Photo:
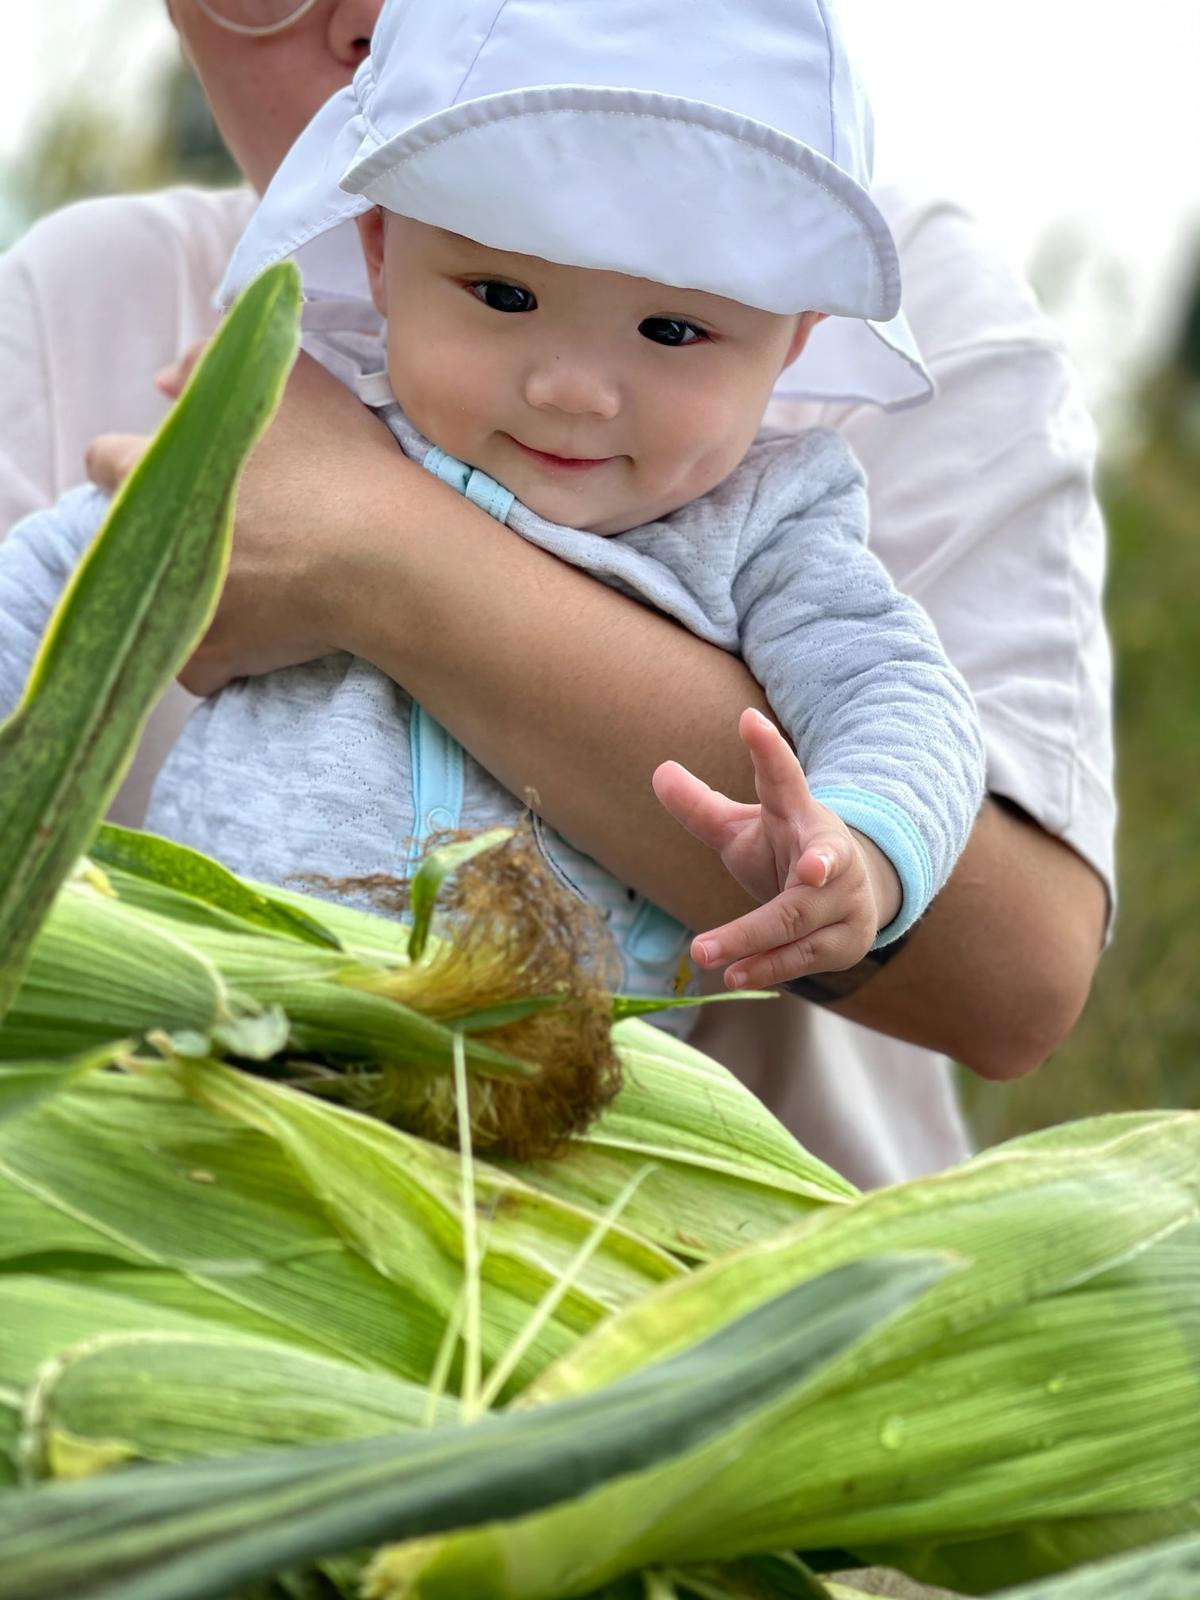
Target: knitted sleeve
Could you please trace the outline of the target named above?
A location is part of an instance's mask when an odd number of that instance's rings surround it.
[[[875,942],[885,945],[912,925],[947,878],[969,834],[983,794],[983,749],[975,708],[965,683],[946,658],[931,622],[918,605],[897,591],[882,565],[867,548],[867,508],[864,475],[848,448],[835,434],[818,433],[804,441],[801,496],[796,494],[797,456],[783,450],[764,472],[738,553],[732,584],[741,653],[795,746],[815,797],[882,848],[897,870],[904,891],[900,912]]]

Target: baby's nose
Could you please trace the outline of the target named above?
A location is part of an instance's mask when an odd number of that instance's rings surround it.
[[[592,415],[611,420],[620,410],[620,390],[611,373],[598,361],[570,356],[554,355],[548,357],[529,372],[526,383],[526,399],[535,409],[553,409],[574,415]]]

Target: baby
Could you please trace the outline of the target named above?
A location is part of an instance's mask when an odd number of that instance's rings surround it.
[[[759,436],[766,401],[827,315],[859,339],[864,371],[890,361],[919,365],[899,318],[895,248],[868,194],[870,122],[828,11],[818,0],[661,0],[457,0],[396,0],[383,8],[368,61],[296,142],[229,268],[227,296],[269,262],[296,253],[313,300],[348,293],[359,262],[386,328],[386,350],[362,353],[360,388],[408,454],[521,535],[669,614],[703,638],[745,657],[797,754],[765,719],[747,712],[740,731],[754,762],[760,805],[735,805],[669,762],[653,776],[659,797],[764,905],[734,925],[699,936],[692,952],[706,966],[737,950],[731,984],[848,966],[909,927],[947,877],[982,798],[982,750],[970,700],[920,609],[898,594],[867,548],[862,472],[836,435]],[[233,685],[199,707],[158,781],[147,825],[266,881],[404,871],[432,830],[515,821],[523,807],[392,682],[360,659],[336,656]],[[536,822],[535,836],[562,878],[604,910],[635,992],[670,993],[689,939],[684,929]],[[87,489],[23,524],[0,552],[0,610],[41,629],[49,606],[104,510]],[[0,709],[14,702],[29,661],[18,648],[0,660]]]

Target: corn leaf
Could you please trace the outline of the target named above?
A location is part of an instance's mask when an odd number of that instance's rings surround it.
[[[129,1049],[129,1041],[118,1041],[111,1045],[76,1057],[46,1061],[0,1061],[0,1120],[21,1114],[32,1106],[76,1082],[79,1078],[110,1065]]]
[[[195,943],[180,936],[181,930],[152,926],[119,900],[97,894],[84,883],[68,883],[55,902],[32,949],[25,977],[0,1028],[0,1060],[68,1057],[155,1029],[207,1031],[231,1017],[229,990],[221,975]]]
[[[158,836],[103,823],[89,849],[91,858],[107,868],[119,868],[123,873],[159,884],[229,915],[250,926],[320,946],[341,949],[340,940],[312,916],[299,911],[257,889],[201,853]]]
[[[679,997],[622,995],[614,996],[612,1009],[614,1022],[670,1010],[692,1008],[727,1002],[763,1000],[773,1000],[779,997],[777,991],[742,991]]]
[[[500,828],[440,847],[425,855],[412,881],[410,889],[411,930],[408,943],[408,957],[414,963],[422,960],[428,941],[436,898],[444,882],[463,865],[512,837],[512,829]]]
[[[586,1133],[570,1140],[561,1158],[524,1164],[503,1160],[499,1163],[533,1186],[592,1209],[603,1210],[644,1165],[653,1169],[624,1212],[624,1223],[683,1259],[702,1262],[759,1239],[771,1238],[824,1205],[852,1200],[858,1192],[844,1179],[807,1153],[770,1113],[727,1070],[661,1030],[637,1021],[626,1021],[613,1030],[625,1081],[617,1097]]]
[[[535,1411],[486,1418],[469,1427],[162,1467],[0,1497],[0,1561],[8,1600],[216,1600],[237,1586],[362,1543],[424,1535],[470,1522],[521,1515],[688,1451],[804,1384],[851,1343],[927,1289],[944,1268],[925,1259],[863,1263],[798,1286],[663,1364],[636,1373],[606,1392]]]
[[[465,1035],[506,1026],[543,1012],[561,1007],[567,997],[563,994],[548,994],[503,1002],[459,1016],[450,1014],[442,1019]]]
[[[0,1017],[15,995],[39,926],[126,770],[148,712],[202,633],[215,607],[227,559],[235,488],[243,462],[272,415],[295,354],[300,282],[292,264],[273,267],[246,290],[201,359],[179,403],[114,501],[103,528],[73,576],[48,626],[22,699],[0,730]]]

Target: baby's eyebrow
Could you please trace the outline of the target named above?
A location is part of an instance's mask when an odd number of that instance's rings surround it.
[[[468,256],[478,259],[482,257],[514,263],[530,260],[518,254],[444,230],[439,229],[440,241],[447,252],[451,252],[460,256]]]

